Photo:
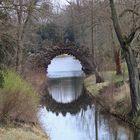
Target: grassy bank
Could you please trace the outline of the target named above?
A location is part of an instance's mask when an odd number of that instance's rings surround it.
[[[38,122],[36,115],[38,111],[39,101],[39,96],[37,92],[31,87],[29,83],[28,83],[20,76],[16,73],[12,71],[7,71],[2,73],[4,77],[4,83],[3,88],[0,89],[0,140],[23,140],[21,139],[30,140],[38,140],[42,139],[43,140],[47,140],[47,138],[45,138],[44,134],[40,132],[40,134],[35,132],[41,130],[37,128]],[[19,122],[25,126],[19,127],[15,126],[14,124],[16,123]],[[27,126],[24,124],[28,124],[28,127],[24,127]]]
[[[116,75],[115,72],[111,71],[108,71],[103,73],[105,80],[105,82],[103,83],[96,84],[94,75],[92,75],[86,78],[85,81],[85,86],[89,93],[90,91],[91,95],[93,95],[96,101],[102,106],[102,110],[109,113],[114,115],[128,122],[134,126],[140,128],[140,115],[135,117],[136,118],[130,118],[129,115],[128,115],[131,109],[131,103],[129,87],[128,79],[128,75],[127,71],[122,75]]]
[[[40,128],[32,126],[32,127],[28,125],[24,125],[19,127],[12,126],[4,127],[0,127],[0,140],[49,140],[48,136],[47,138],[46,136],[40,129]]]

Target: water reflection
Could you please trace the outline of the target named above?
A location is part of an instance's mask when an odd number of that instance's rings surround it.
[[[72,102],[72,101],[77,99],[81,94],[82,93],[83,81],[83,77],[70,77],[68,78],[52,78],[48,80],[49,86],[48,85],[49,94],[58,102],[65,103]]]
[[[99,107],[94,105],[90,106],[88,104],[83,107],[81,105],[79,111],[73,114],[72,112],[72,114],[66,109],[64,113],[60,111],[56,112],[50,108],[51,103],[46,107],[42,107],[38,113],[38,117],[42,126],[42,127],[45,131],[50,136],[51,140],[140,140],[139,131],[134,130],[124,123],[120,122],[113,117],[108,115],[104,115],[99,112]],[[76,99],[81,95],[82,91],[83,79],[81,76],[81,68],[80,63],[71,58],[67,57],[69,58],[59,58],[54,60],[54,65],[50,67],[48,75],[52,78],[48,80],[49,82],[49,94],[58,102],[57,106],[60,104],[65,104],[69,102],[71,102]],[[67,75],[65,72],[65,67],[71,66],[71,68]],[[80,74],[75,77],[73,74],[76,69],[78,74],[79,73]],[[71,107],[71,110],[80,106],[75,105],[74,107]],[[64,66],[62,67],[60,66],[60,62]],[[59,70],[55,70],[59,65]],[[63,76],[64,73],[64,78]]]
[[[45,106],[47,110],[52,112],[56,114],[57,116],[60,112],[61,113],[65,116],[68,112],[72,115],[72,114],[74,115],[81,111],[81,109],[83,110],[87,110],[88,104],[90,107],[93,103],[93,98],[88,94],[85,93],[87,92],[83,92],[83,94],[81,94],[76,100],[74,95],[73,97],[75,99],[71,102],[64,103],[58,102],[54,99],[53,99],[51,95],[48,94],[43,97],[42,102],[42,106]]]
[[[91,108],[88,107],[88,109],[86,111],[82,110],[77,114],[76,115],[72,115],[69,113],[67,113],[64,117],[61,113],[57,116],[56,114],[46,110],[45,108],[42,108],[39,113],[40,117],[40,120],[45,131],[49,134],[51,139],[54,140],[133,140],[133,136],[131,132],[131,129],[127,128],[125,128],[122,126],[117,124],[116,120],[113,119],[113,122],[110,122],[108,119],[101,115],[103,117],[99,117],[100,114],[99,113],[95,111],[95,107],[94,106]],[[102,123],[100,124],[99,125],[99,120]]]

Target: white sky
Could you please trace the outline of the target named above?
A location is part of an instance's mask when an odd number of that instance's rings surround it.
[[[67,0],[53,0],[54,3],[58,3],[62,5],[64,5],[69,4],[65,1]]]

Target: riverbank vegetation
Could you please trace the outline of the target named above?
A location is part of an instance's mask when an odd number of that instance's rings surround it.
[[[23,139],[27,140],[36,139],[40,140],[41,139],[49,139],[47,138],[43,138],[40,134],[36,134],[25,127],[16,127],[15,123],[17,122],[23,124],[28,124],[32,130],[32,128],[38,125],[37,115],[39,104],[40,97],[38,92],[31,87],[31,81],[25,81],[27,75],[24,74],[25,64],[27,56],[28,56],[41,46],[41,39],[37,32],[42,24],[41,20],[48,18],[51,14],[52,7],[52,3],[48,1],[38,3],[38,1],[30,0],[29,1],[21,0],[16,1],[12,0],[2,0],[0,3],[0,139],[5,140],[13,139],[14,140],[19,139]]]
[[[22,125],[21,124],[16,126],[9,125],[5,127],[0,127],[0,139],[3,140],[49,140],[49,138],[43,133],[39,127],[37,127],[30,125],[24,125],[26,124]]]
[[[132,106],[131,105],[131,100],[129,86],[128,76],[128,72],[126,71],[121,75],[116,75],[116,72],[114,71],[108,71],[102,73],[104,76],[105,82],[96,84],[95,76],[93,75],[87,77],[84,82],[86,88],[89,93],[95,98],[95,102],[100,105],[101,105],[101,111],[105,113],[109,113],[132,125],[134,127],[140,128],[140,116],[138,115],[134,117],[130,117],[129,114],[131,110]]]
[[[41,130],[38,126],[39,126],[38,122],[37,115],[39,104],[39,96],[37,92],[32,88],[30,84],[29,84],[19,75],[16,72],[8,70],[9,71],[2,71],[3,76],[4,80],[3,86],[0,90],[0,139],[5,140],[9,140],[9,139],[13,140],[17,140],[21,139],[26,140],[32,140],[30,139],[38,140],[42,139],[43,140],[47,140],[48,138],[47,137]]]
[[[3,71],[4,81],[3,87],[4,88],[0,89],[0,121],[1,123],[5,123],[11,120],[13,121],[17,120],[21,121],[30,123],[31,122],[36,122],[36,115],[39,102],[39,96],[31,86],[24,81],[19,75],[12,71]]]

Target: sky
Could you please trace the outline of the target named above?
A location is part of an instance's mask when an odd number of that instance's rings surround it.
[[[66,0],[52,0],[55,2],[53,3],[58,3],[62,5],[64,5],[68,4]]]

